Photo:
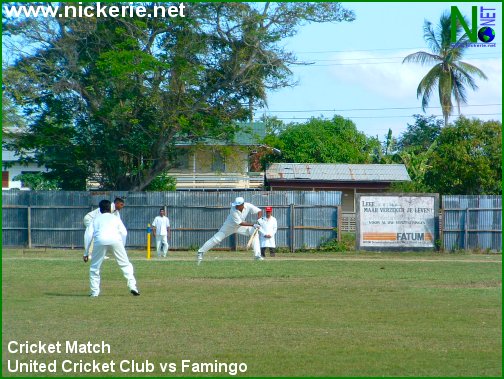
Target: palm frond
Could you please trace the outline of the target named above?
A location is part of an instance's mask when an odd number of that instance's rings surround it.
[[[424,39],[426,42],[430,50],[437,54],[441,51],[441,47],[438,40],[436,35],[433,29],[432,24],[430,21],[425,20],[423,30],[424,28]]]
[[[423,65],[425,64],[432,63],[437,63],[440,61],[442,61],[442,57],[438,55],[422,51],[421,51],[414,53],[410,54],[403,59],[403,63],[408,62],[419,63]]]
[[[465,92],[466,85],[467,86],[469,86],[472,90],[476,90],[479,88],[478,87],[473,77],[469,75],[465,72],[463,70],[457,69],[453,71],[454,83],[463,88],[462,92],[466,93]],[[463,101],[467,103],[467,100],[464,96]]]
[[[417,97],[422,96],[422,108],[425,112],[425,109],[428,105],[430,98],[435,87],[438,85],[439,75],[442,65],[438,64],[431,69],[422,79],[417,89]]]
[[[438,34],[440,42],[441,47],[444,51],[451,48],[451,16],[449,12],[445,12],[441,15],[438,30]]]
[[[453,74],[453,78],[452,93],[457,105],[458,111],[459,115],[460,113],[460,104],[467,104],[467,100],[466,89],[463,83],[458,76],[458,72],[454,72]]]
[[[488,79],[484,72],[480,69],[468,63],[460,61],[459,61],[454,65],[456,66],[458,70],[463,71],[467,76],[474,75],[475,75],[483,79]]]
[[[451,72],[449,71],[443,71],[443,73],[439,78],[438,90],[439,94],[440,102],[442,108],[442,112],[446,120],[451,114],[453,107],[451,99],[452,95],[453,82]]]

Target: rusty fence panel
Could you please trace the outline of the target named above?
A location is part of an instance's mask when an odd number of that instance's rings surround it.
[[[442,197],[443,205],[443,246],[445,250],[473,250],[477,249],[493,251],[502,251],[502,200],[500,196],[480,195],[475,195],[459,196],[451,195]]]
[[[172,227],[170,249],[193,250],[199,247],[219,229],[229,213],[231,202],[238,196],[243,196],[248,201],[263,209],[267,206],[273,206],[273,215],[277,218],[279,228],[276,237],[277,247],[287,247],[292,251],[303,248],[317,248],[323,242],[338,237],[341,191],[312,192],[302,191],[229,191],[216,192],[194,191],[158,192],[88,192],[50,191],[23,191],[12,193],[5,191],[3,195],[2,214],[2,246],[15,246],[82,249],[84,229],[82,221],[86,213],[96,208],[99,201],[104,198],[112,201],[116,196],[125,197],[126,205],[121,211],[121,218],[128,230],[127,247],[141,248],[146,246],[147,234],[147,226],[158,214],[161,207],[166,209]],[[222,249],[243,249],[248,239],[244,236],[237,235],[224,240],[218,247]],[[253,216],[248,216],[249,221],[254,221]]]

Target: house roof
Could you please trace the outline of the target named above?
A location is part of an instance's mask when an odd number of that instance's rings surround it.
[[[266,180],[283,181],[322,181],[345,182],[392,182],[411,181],[407,171],[405,165],[401,164],[331,164],[309,163],[273,163],[268,168],[265,174]]]
[[[266,136],[266,128],[264,122],[259,122],[247,123],[243,122],[237,124],[240,129],[234,136],[234,138],[230,140],[210,138],[206,138],[199,142],[201,144],[215,146],[228,145],[249,146],[258,145],[262,139]],[[179,142],[176,146],[192,146],[197,143],[191,142]]]

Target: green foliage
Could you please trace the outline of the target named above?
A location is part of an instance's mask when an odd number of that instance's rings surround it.
[[[502,124],[497,121],[484,121],[460,117],[453,125],[443,128],[437,140],[437,145],[433,150],[428,162],[429,168],[425,174],[425,182],[433,191],[443,194],[502,194]]]
[[[102,189],[143,190],[157,177],[171,168],[175,159],[177,142],[196,144],[207,138],[229,140],[239,129],[235,122],[247,119],[254,104],[265,104],[267,90],[292,84],[288,64],[297,59],[281,47],[282,40],[295,34],[300,26],[308,22],[329,22],[352,21],[355,15],[336,3],[185,3],[187,17],[145,18],[137,17],[119,18],[62,18],[4,19],[4,47],[15,54],[14,64],[6,69],[3,79],[4,92],[13,102],[14,109],[21,109],[29,124],[25,132],[16,136],[10,147],[25,161],[32,161],[51,170],[52,174],[60,180],[63,189],[84,189],[86,180],[92,176],[98,180]],[[149,11],[158,3],[142,3]]]
[[[335,252],[340,252],[355,251],[356,238],[355,233],[344,232],[341,236],[341,241],[338,241],[337,238],[329,240],[321,244],[318,250],[322,251]]]
[[[332,120],[313,118],[303,124],[290,124],[276,135],[269,135],[265,140],[268,144],[281,150],[283,155],[269,158],[286,162],[321,163],[369,163],[373,152],[378,142],[374,138],[369,138],[363,133],[358,131],[353,122],[340,116],[335,116]]]
[[[406,150],[415,152],[416,153],[422,152],[428,149],[437,138],[440,135],[443,122],[434,116],[427,117],[422,115],[413,115],[415,120],[414,124],[407,124],[407,130],[401,134],[397,142],[397,148],[402,151]]]
[[[434,29],[432,23],[426,20],[424,24],[424,38],[431,52],[422,51],[411,54],[404,58],[403,62],[410,62],[433,66],[422,79],[417,89],[417,97],[422,97],[422,108],[425,112],[433,93],[438,93],[446,127],[449,117],[453,111],[452,97],[460,110],[460,104],[465,104],[467,100],[466,89],[476,90],[478,88],[475,81],[474,76],[485,79],[485,75],[480,69],[461,60],[469,42],[468,36],[464,33],[461,24],[457,22],[457,28],[456,32],[457,42],[452,45],[451,38],[451,19],[450,12],[445,12],[441,15],[438,27]]]
[[[144,190],[147,191],[176,191],[176,178],[175,178],[167,173],[163,173],[154,178]]]
[[[2,92],[2,130],[7,130],[10,128],[25,128],[25,121],[19,113],[19,111],[15,108],[13,100],[7,96],[5,92]]]
[[[21,181],[24,187],[30,188],[32,190],[57,190],[61,189],[59,183],[54,179],[47,178],[46,173],[38,172],[40,173],[26,173],[15,176],[12,180]]]

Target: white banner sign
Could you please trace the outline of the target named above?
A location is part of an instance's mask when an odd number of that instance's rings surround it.
[[[360,195],[360,218],[359,222],[360,230],[360,247],[370,247],[429,248],[435,248],[435,203],[434,197],[410,196],[368,196]]]

